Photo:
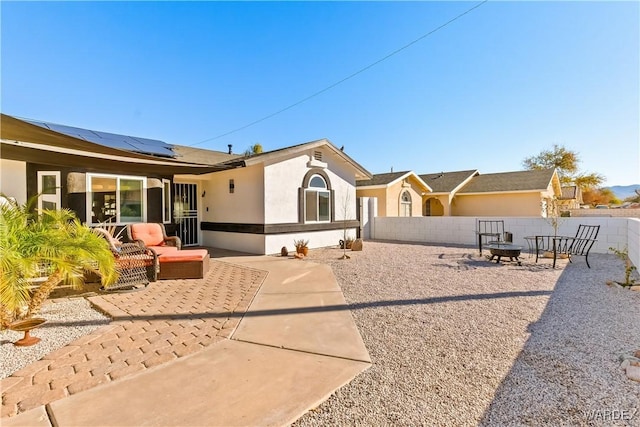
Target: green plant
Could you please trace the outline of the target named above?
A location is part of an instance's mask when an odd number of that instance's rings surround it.
[[[70,210],[45,210],[38,212],[33,209],[38,198],[33,198],[23,205],[12,201],[0,205],[0,328],[4,329],[13,321],[17,319],[29,318],[40,310],[42,304],[57,285],[63,282],[79,288],[83,283],[83,272],[90,271],[100,274],[103,285],[107,286],[116,281],[115,260],[106,241],[80,222]],[[39,284],[35,284],[34,279],[42,276],[42,266],[45,266],[46,279]]]
[[[628,255],[628,249],[625,245],[624,249],[621,250],[611,247],[608,249],[611,251],[622,260],[625,264],[625,278],[623,283],[620,283],[620,285],[625,286],[631,286],[635,284],[635,280],[631,280],[631,276],[636,269],[636,268],[632,263]]]
[[[296,250],[300,250],[306,247],[308,247],[309,240],[303,239],[294,239],[294,243]]]

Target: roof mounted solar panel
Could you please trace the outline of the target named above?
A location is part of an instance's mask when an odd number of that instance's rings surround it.
[[[120,149],[145,154],[157,156],[174,158],[175,154],[172,149],[171,145],[159,140],[134,137],[106,132],[96,131],[45,122],[28,120],[23,120],[29,123],[63,134],[112,148]]]

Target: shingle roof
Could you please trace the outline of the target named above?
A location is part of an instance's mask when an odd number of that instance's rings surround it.
[[[479,172],[475,170],[454,171],[450,172],[443,172],[419,175],[420,178],[428,185],[432,188],[433,192],[439,193],[442,192],[451,192],[463,182],[473,175]]]
[[[356,186],[359,187],[369,186],[386,185],[409,173],[411,171],[403,171],[399,172],[394,172],[378,174],[373,175],[372,179],[366,180],[361,180],[356,182]]]
[[[538,190],[542,191],[547,189],[552,179],[555,169],[548,169],[544,170],[533,170],[486,174],[481,174],[475,177],[457,193],[459,194],[470,193],[495,192],[524,191],[534,191]]]
[[[223,152],[206,149],[177,145],[173,145],[173,150],[176,156],[175,159],[185,162],[201,164],[214,165],[243,156],[238,154],[230,154]]]

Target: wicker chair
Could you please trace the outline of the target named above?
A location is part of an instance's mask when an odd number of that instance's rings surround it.
[[[117,281],[104,290],[115,290],[132,289],[142,285],[146,287],[149,283],[157,280],[158,268],[158,263],[156,254],[151,250],[137,243],[122,243],[112,237],[109,232],[101,228],[94,228],[94,231],[106,239],[116,260],[116,268],[118,272],[118,277]]]
[[[139,223],[135,224],[131,224],[127,226],[127,233],[130,241],[139,243],[146,247],[153,249],[158,255],[175,250],[180,250],[182,245],[179,237],[175,236],[167,236],[165,228],[163,224],[155,223]]]

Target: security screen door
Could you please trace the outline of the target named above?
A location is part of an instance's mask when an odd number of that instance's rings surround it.
[[[199,245],[199,238],[198,209],[197,205],[198,197],[196,184],[191,184],[173,183],[174,197],[174,210],[173,208],[175,224],[177,224],[176,233],[181,240],[184,246],[192,246]]]

